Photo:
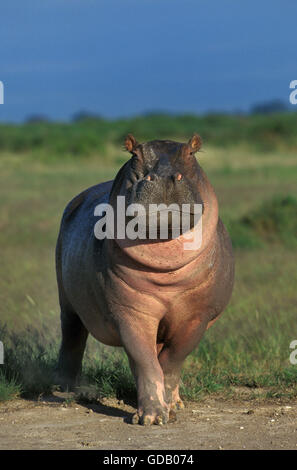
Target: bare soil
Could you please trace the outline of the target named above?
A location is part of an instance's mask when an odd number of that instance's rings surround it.
[[[208,398],[200,402],[187,402],[184,410],[178,412],[177,421],[167,425],[146,427],[130,424],[131,417],[135,410],[133,406],[114,399],[106,399],[100,402],[88,404],[78,404],[57,391],[54,396],[42,398],[38,400],[16,400],[0,404],[0,449],[103,449],[107,450],[124,449],[167,449],[190,449],[297,449],[297,400],[266,400],[261,399],[247,400],[242,398],[228,399],[220,397]]]

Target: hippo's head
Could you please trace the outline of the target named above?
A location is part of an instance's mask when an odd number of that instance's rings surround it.
[[[149,224],[149,211],[158,206],[157,217],[158,231],[163,207],[175,207],[180,216],[177,220],[175,211],[167,211],[168,223],[168,239],[172,233],[173,225],[177,223],[182,234],[182,212],[189,211],[189,227],[192,228],[194,223],[194,205],[203,204],[198,188],[198,184],[201,173],[194,154],[201,148],[201,137],[195,133],[188,143],[181,143],[168,140],[156,140],[140,144],[130,133],[125,140],[125,146],[132,156],[128,162],[122,167],[115,180],[111,193],[111,201],[114,206],[116,196],[124,196],[126,206],[137,204],[144,208],[146,215],[144,221],[148,230]],[[129,215],[125,221],[129,221]]]

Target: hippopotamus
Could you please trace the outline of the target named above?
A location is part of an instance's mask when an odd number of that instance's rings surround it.
[[[137,388],[137,410],[131,422],[146,425],[156,424],[162,425],[175,419],[176,410],[184,407],[179,392],[181,370],[185,359],[196,348],[204,333],[221,315],[230,299],[234,280],[234,260],[230,238],[226,229],[218,214],[218,202],[213,188],[195,155],[201,148],[202,138],[196,133],[185,143],[168,140],[157,140],[139,143],[130,133],[125,140],[125,146],[131,156],[118,172],[114,180],[92,186],[75,197],[67,206],[63,214],[56,249],[56,265],[61,317],[62,338],[57,368],[60,386],[73,390],[80,374],[83,355],[89,333],[100,342],[106,345],[123,348],[127,355]],[[103,202],[114,209],[114,220],[120,215],[116,203],[118,196],[125,197],[126,205],[136,203],[148,207],[149,203],[188,205],[191,215],[194,204],[201,205],[201,243],[190,249],[184,249],[185,238],[194,231],[197,224],[192,218],[188,231],[174,237],[168,232],[168,237],[161,238],[159,230],[155,239],[145,237],[132,239],[122,236],[99,238],[95,235],[94,226],[99,219],[95,208]],[[127,216],[125,222],[132,219]]]

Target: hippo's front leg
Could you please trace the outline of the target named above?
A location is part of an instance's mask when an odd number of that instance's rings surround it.
[[[184,408],[184,405],[179,395],[180,377],[183,361],[177,362],[174,358],[171,348],[166,348],[159,354],[159,361],[161,365],[163,371],[164,379],[165,399],[171,410],[179,410]]]
[[[163,371],[164,379],[164,384],[166,401],[172,411],[185,408],[179,394],[180,376],[183,363],[187,357],[198,344],[204,333],[207,326],[207,320],[199,317],[193,321],[183,323],[171,337],[167,344],[159,353],[158,359]]]
[[[156,320],[149,318],[146,314],[134,314],[121,317],[120,328],[120,333],[122,342],[129,359],[131,368],[135,378],[137,387],[138,405],[137,412],[133,417],[132,423],[136,424],[139,423],[145,425],[157,424],[161,425],[167,423],[169,419],[169,407],[165,399],[164,379],[163,372],[157,357],[156,339],[158,324]]]

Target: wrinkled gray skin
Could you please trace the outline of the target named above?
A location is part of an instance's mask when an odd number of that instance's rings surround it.
[[[133,155],[119,172],[115,180],[93,186],[77,196],[70,202],[64,211],[56,251],[57,277],[61,310],[62,339],[58,367],[58,380],[62,387],[73,388],[79,375],[88,333],[104,344],[123,347],[127,353],[136,382],[138,397],[138,410],[132,422],[144,424],[163,424],[174,418],[175,410],[183,406],[179,393],[180,372],[186,356],[196,347],[205,331],[221,314],[228,302],[232,291],[234,272],[234,264],[230,239],[218,215],[217,201],[212,187],[194,155],[200,149],[201,141],[197,134],[186,144],[168,141],[154,141],[139,145],[131,134],[126,140],[126,148]],[[201,203],[203,207],[202,222],[203,226],[202,245],[198,250],[183,250],[182,238],[175,240],[98,240],[94,235],[94,226],[99,217],[94,217],[94,209],[99,203],[108,202],[116,209],[115,203],[117,195],[125,195],[127,203],[138,202],[146,206],[150,203],[189,203],[191,208],[194,203]]]

